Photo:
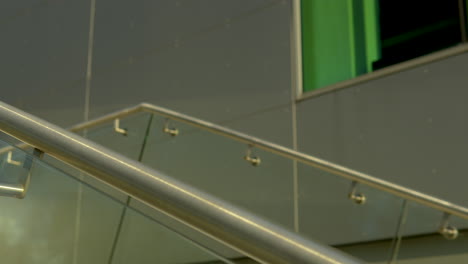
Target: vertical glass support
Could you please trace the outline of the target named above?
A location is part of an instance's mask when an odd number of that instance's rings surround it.
[[[118,226],[113,243],[110,254],[109,255],[109,264],[113,263],[114,257],[115,257],[115,253],[121,234],[123,224],[125,220],[125,218],[127,214],[127,209],[129,206],[131,201],[131,197],[129,196],[128,195],[126,200],[125,205],[122,210]],[[142,142],[140,152],[138,156],[138,161],[141,162],[144,154],[147,141],[149,133],[150,133],[151,125],[153,118],[153,114],[150,114],[147,125],[146,124],[146,129]]]
[[[320,169],[301,164],[299,164],[299,179],[301,183],[299,187],[300,234],[304,235],[340,249],[350,254],[369,262],[380,262],[387,261],[392,251],[392,247],[398,225],[403,200],[398,197],[364,185],[357,185],[342,177]],[[368,247],[372,243],[374,251],[370,253]]]
[[[397,257],[397,263],[403,262],[408,263],[468,263],[468,220],[449,215],[440,211],[412,202],[408,202],[408,208],[407,219],[405,223],[402,227],[401,243]]]
[[[397,261],[398,256],[401,245],[403,232],[403,228],[406,222],[407,215],[408,211],[408,202],[407,200],[403,200],[401,209],[400,216],[396,230],[395,236],[392,245],[392,249],[391,254],[389,258],[389,264],[395,264]]]

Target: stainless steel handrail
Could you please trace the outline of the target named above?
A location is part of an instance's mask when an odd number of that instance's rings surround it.
[[[40,150],[107,183],[137,199],[202,232],[220,242],[225,244],[262,263],[322,263],[333,264],[362,262],[338,250],[310,240],[306,240],[297,235],[256,217],[248,213],[166,176],[139,163],[102,147],[69,131],[65,130],[11,106],[0,102],[0,130],[7,134]]]
[[[131,115],[140,112],[147,112],[159,115],[197,127],[238,141],[279,155],[288,158],[296,160],[300,162],[317,168],[375,188],[424,205],[461,218],[468,219],[468,208],[435,197],[424,193],[365,174],[312,156],[286,147],[263,140],[228,128],[164,108],[145,103],[143,103],[107,115],[72,127],[70,131],[79,131],[100,125],[115,119]]]

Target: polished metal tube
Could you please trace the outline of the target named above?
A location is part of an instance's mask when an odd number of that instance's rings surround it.
[[[448,213],[468,220],[468,208],[413,190],[354,170],[311,156],[301,152],[235,131],[231,129],[202,120],[183,114],[164,108],[145,103],[136,106],[130,107],[104,116],[72,127],[70,130],[75,132],[109,122],[117,118],[122,118],[142,111],[157,114],[175,120],[186,123],[204,130],[230,138],[243,143],[257,147],[284,157],[296,160],[300,162],[349,179],[395,195],[402,198],[410,200],[446,213]],[[11,150],[7,147],[5,151]],[[0,149],[0,153],[5,152]]]
[[[93,128],[100,125],[116,119],[118,118],[120,119],[130,115],[138,113],[143,111],[143,109],[141,105],[137,105],[137,106],[130,107],[111,113],[92,120],[77,124],[67,129],[70,131],[75,132],[84,131],[82,130]]]
[[[262,263],[325,263],[329,264],[350,263],[362,263],[362,262],[338,250],[310,240],[306,240],[292,233],[254,216],[248,213],[166,176],[159,172],[148,168],[119,154],[108,150],[94,143],[4,103],[0,103],[0,130],[34,147],[123,191],[135,198],[204,233],[220,242],[225,244]]]
[[[380,179],[371,176],[312,156],[306,154],[289,148],[238,132],[223,126],[218,125],[167,109],[144,103],[139,105],[142,110],[153,113],[182,122],[187,123],[191,125],[238,141],[279,155],[288,158],[296,160],[314,167],[349,179],[395,195],[456,216],[466,219],[468,219],[468,208],[451,203],[441,199]]]

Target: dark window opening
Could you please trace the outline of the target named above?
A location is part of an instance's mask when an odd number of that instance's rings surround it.
[[[394,64],[408,60],[456,45],[462,42],[462,38],[459,7],[459,0],[446,0],[442,1],[438,0],[413,1],[403,0],[379,0],[379,16],[381,47],[381,58],[373,63],[373,71]]]

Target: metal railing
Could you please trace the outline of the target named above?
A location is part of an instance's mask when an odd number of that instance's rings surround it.
[[[159,115],[174,120],[186,123],[204,130],[227,137],[246,144],[250,147],[262,149],[276,154],[346,178],[355,183],[367,185],[379,190],[390,193],[399,197],[416,202],[443,212],[447,214],[457,216],[468,220],[468,208],[458,205],[449,202],[421,192],[408,188],[344,167],[280,145],[269,142],[228,128],[164,108],[145,103],[143,103],[101,117],[72,127],[70,130],[75,132],[87,129],[132,115],[141,112],[147,112]]]
[[[226,245],[262,263],[322,263],[333,264],[362,262],[336,249],[301,237],[234,207],[224,202],[164,175],[158,171],[150,169],[139,163],[102,147],[69,131],[65,130],[4,103],[0,103],[0,130],[9,135],[51,156],[99,179],[180,221]],[[117,116],[121,117],[145,109],[157,112],[162,109],[143,104],[135,108],[123,111]],[[181,120],[192,120],[187,117],[167,110],[161,112]],[[208,123],[196,121],[195,123],[203,127],[211,127],[215,132],[220,129]],[[75,127],[74,131],[102,122],[97,120],[88,124]],[[231,132],[231,136],[235,138],[240,135]]]

